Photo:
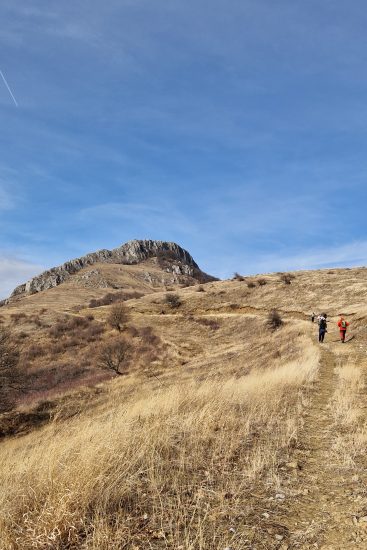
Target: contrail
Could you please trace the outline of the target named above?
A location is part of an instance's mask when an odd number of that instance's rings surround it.
[[[0,69],[0,74],[4,82],[4,83],[8,90],[16,106],[18,107],[18,104],[10,88],[10,87],[7,82],[4,75]]]

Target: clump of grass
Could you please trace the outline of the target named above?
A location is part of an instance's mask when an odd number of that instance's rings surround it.
[[[261,278],[257,279],[257,282],[259,286],[265,286],[267,284],[267,280],[264,278]]]
[[[247,283],[247,287],[250,288],[254,288],[256,287],[256,283],[252,280],[248,280]]]

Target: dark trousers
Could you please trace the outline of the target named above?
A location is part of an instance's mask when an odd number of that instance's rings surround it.
[[[345,341],[346,331],[347,330],[340,330],[340,338],[343,343]]]
[[[324,340],[326,330],[324,329],[319,329],[319,342],[323,342]]]

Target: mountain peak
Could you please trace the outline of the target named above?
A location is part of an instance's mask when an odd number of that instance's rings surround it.
[[[34,277],[14,290],[11,297],[33,294],[58,286],[67,280],[73,275],[86,267],[99,263],[123,264],[128,265],[137,264],[154,257],[165,260],[165,270],[174,273],[192,277],[200,282],[215,280],[215,278],[208,275],[201,271],[199,267],[190,254],[184,249],[176,243],[156,240],[139,240],[135,239],[127,242],[116,248],[111,250],[103,249],[72,260],[68,261],[61,265],[45,271],[39,275]]]

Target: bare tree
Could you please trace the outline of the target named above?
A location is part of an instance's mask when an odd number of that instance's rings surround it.
[[[99,365],[103,368],[111,370],[119,375],[126,374],[128,368],[131,350],[132,348],[131,344],[123,337],[119,337],[109,342],[102,346],[99,357]]]
[[[112,307],[109,315],[107,320],[111,327],[121,332],[126,325],[128,321],[129,317],[128,311],[126,307],[123,303],[118,303],[113,306]]]
[[[19,352],[17,350],[15,345],[12,340],[10,331],[0,327],[0,413],[11,410],[15,405],[16,395],[20,385],[20,377],[18,369]]]

